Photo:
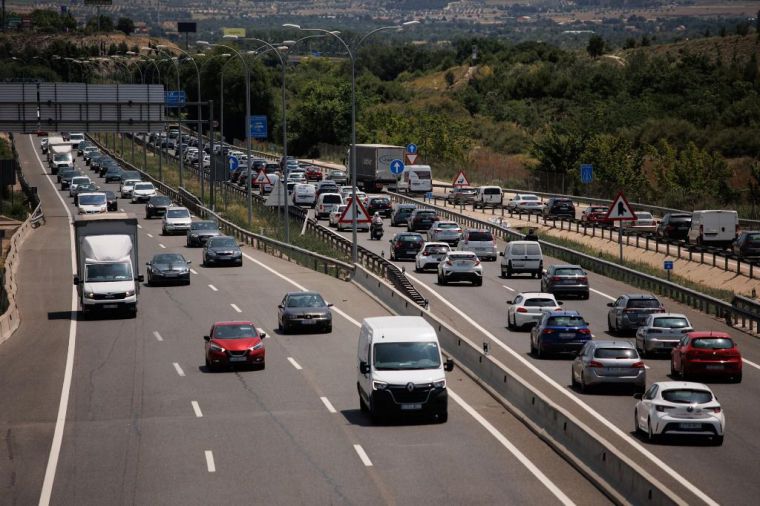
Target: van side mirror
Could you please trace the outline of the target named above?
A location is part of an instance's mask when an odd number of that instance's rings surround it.
[[[513,300],[507,300],[506,303],[509,304],[513,304]]]
[[[557,301],[557,304],[561,306],[565,303],[562,301]]]
[[[80,284],[80,280],[79,276],[75,275],[73,278],[73,284],[78,286]]]
[[[370,371],[370,367],[368,363],[364,361],[360,361],[359,367],[362,374],[368,374]]]
[[[639,400],[643,398],[643,394],[639,392],[638,392],[633,395],[633,396],[635,399],[639,399]]]
[[[503,257],[504,256],[504,252],[503,251],[498,254]]]
[[[203,339],[206,341],[210,341],[210,336],[206,335],[202,337],[204,338]]]
[[[268,337],[267,333],[264,331],[259,329],[259,337],[262,339],[264,339]]]
[[[454,367],[454,363],[452,359],[447,359],[444,366],[444,370],[448,372],[452,371]]]
[[[614,303],[610,302],[606,304],[608,308],[609,307],[614,307]]]

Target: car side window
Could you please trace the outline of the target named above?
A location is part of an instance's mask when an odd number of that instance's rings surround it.
[[[519,295],[514,299],[513,303],[514,305],[518,305],[523,302],[523,297]]]
[[[657,393],[658,387],[656,384],[650,387],[648,391],[644,394],[643,399],[647,399],[648,400],[654,399]]]
[[[624,297],[620,297],[615,301],[614,306],[616,307],[620,307],[624,305],[625,304]]]

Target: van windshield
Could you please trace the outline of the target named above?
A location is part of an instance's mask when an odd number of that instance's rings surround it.
[[[436,342],[397,342],[395,343],[379,343],[374,345],[373,362],[376,370],[399,370],[422,369],[436,369],[440,367],[441,363],[440,353]]]
[[[431,179],[431,173],[428,171],[414,171],[414,172],[417,176],[418,179],[427,180]]]
[[[323,203],[328,204],[341,204],[342,202],[342,197],[339,195],[333,195],[325,194],[323,198]]]
[[[132,279],[131,268],[131,263],[126,262],[124,263],[100,264],[90,264],[86,266],[86,281],[91,282],[103,282],[124,281]]]

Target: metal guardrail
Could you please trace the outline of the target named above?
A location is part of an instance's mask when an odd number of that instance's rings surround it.
[[[744,298],[743,305],[736,305],[662,279],[552,243],[544,239],[539,241],[545,254],[579,265],[588,270],[667,297],[710,315],[723,319],[730,325],[738,325],[747,330],[757,331],[760,324],[760,303]],[[419,207],[433,209],[442,217],[457,222],[466,227],[489,229],[494,236],[506,241],[525,238],[523,234],[496,224],[467,216],[432,204],[422,203],[415,199],[395,193],[389,193],[392,199],[398,202],[415,204]]]

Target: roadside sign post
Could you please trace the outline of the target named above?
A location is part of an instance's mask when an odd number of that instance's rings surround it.
[[[619,192],[615,199],[613,201],[605,217],[605,220],[617,222],[618,230],[619,256],[621,264],[623,261],[623,245],[622,241],[623,231],[623,222],[627,221],[630,222],[636,220],[636,215],[622,192]]]
[[[418,155],[417,151],[418,151],[417,145],[413,143],[409,143],[406,147],[405,152],[405,163],[409,165],[413,165],[416,161]]]
[[[236,170],[239,166],[239,159],[235,156],[229,156],[228,159],[228,165],[229,171],[230,173]]]
[[[671,273],[673,269],[675,263],[671,260],[665,260],[663,266],[667,273],[667,278],[669,282],[671,279]]]
[[[593,164],[581,164],[580,169],[580,175],[582,184],[588,185],[592,182],[593,178]]]

